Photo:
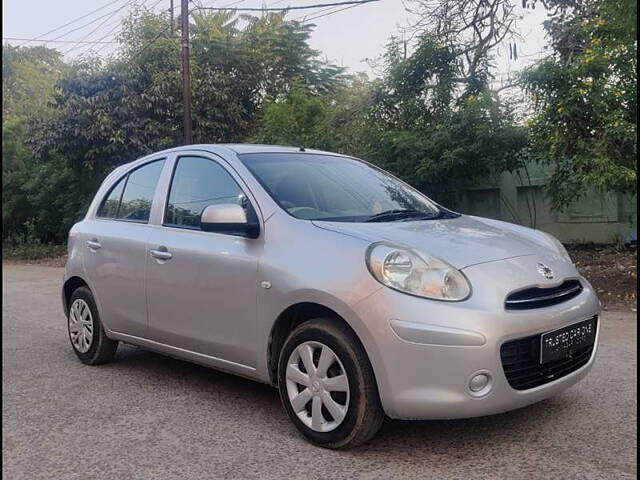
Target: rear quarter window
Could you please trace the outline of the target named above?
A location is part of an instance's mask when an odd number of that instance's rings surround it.
[[[140,222],[148,222],[156,187],[165,162],[164,159],[150,162],[126,174],[110,191],[104,199],[97,213],[97,217]]]
[[[104,198],[97,212],[97,216],[103,218],[116,218],[125,183],[127,177],[125,176],[116,184]]]

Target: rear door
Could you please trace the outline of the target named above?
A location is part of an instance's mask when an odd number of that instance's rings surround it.
[[[229,366],[255,367],[255,333],[258,261],[262,248],[262,238],[251,239],[229,234],[201,231],[200,216],[206,206],[223,203],[237,203],[245,207],[248,216],[257,214],[256,203],[242,180],[233,169],[220,158],[203,152],[183,153],[175,159],[163,218],[149,239],[146,272],[147,296],[149,314],[150,338],[158,342],[213,357]]]
[[[161,158],[147,162],[127,173],[119,179],[102,200],[94,218],[88,222],[81,240],[86,251],[83,256],[85,269],[98,303],[105,324],[110,330],[137,336],[146,336],[148,327],[144,278],[145,265],[147,254],[147,240],[150,233],[149,218],[158,182],[166,160]]]

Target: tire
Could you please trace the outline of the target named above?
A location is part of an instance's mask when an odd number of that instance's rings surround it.
[[[282,403],[290,419],[301,433],[312,443],[325,448],[336,449],[346,449],[355,447],[369,440],[378,432],[385,418],[381,405],[374,373],[364,348],[349,328],[333,318],[320,318],[303,323],[292,331],[286,340],[280,354],[278,368],[278,386]],[[306,366],[309,361],[313,362],[311,376]],[[326,353],[328,359],[333,355],[333,360],[321,360]],[[321,414],[320,421],[316,422],[318,410]],[[321,367],[321,363],[330,367]],[[321,374],[326,369],[326,375]]]
[[[73,292],[70,300],[67,326],[69,338],[73,349],[78,358],[84,363],[90,365],[97,365],[110,362],[114,358],[119,342],[109,339],[106,335],[102,325],[93,295],[87,287],[80,287]],[[90,332],[92,341],[86,341]],[[78,323],[78,318],[82,318],[82,322]]]

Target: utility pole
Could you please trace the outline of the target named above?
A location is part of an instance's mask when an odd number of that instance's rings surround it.
[[[405,33],[403,29],[403,41],[404,53],[403,57],[405,61],[407,57],[407,42],[405,37]]]
[[[170,19],[171,25],[170,23],[171,35],[172,39],[175,35],[175,31],[174,14],[174,0],[170,0],[170,11],[169,9],[170,15]]]
[[[181,0],[181,34],[182,56],[183,97],[183,117],[184,139],[184,144],[188,145],[193,143],[192,130],[191,107],[191,100],[189,62],[189,0]]]

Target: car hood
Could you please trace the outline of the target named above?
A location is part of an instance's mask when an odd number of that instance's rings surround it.
[[[437,257],[460,269],[473,265],[515,257],[531,255],[536,255],[543,259],[566,261],[566,255],[548,235],[540,231],[500,221],[478,217],[463,215],[455,218],[436,220],[387,222],[383,223],[360,223],[312,221],[317,227],[355,237],[371,242],[386,241],[400,244]]]

